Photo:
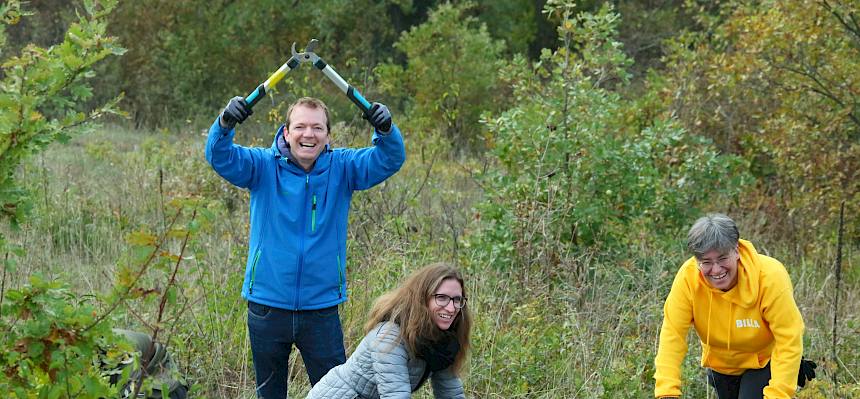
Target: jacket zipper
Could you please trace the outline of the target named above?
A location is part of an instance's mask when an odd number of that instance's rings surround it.
[[[252,264],[251,275],[249,285],[249,294],[250,296],[253,292],[253,288],[255,280],[256,267],[258,263],[260,255],[261,255],[261,250],[262,249],[258,248],[255,254],[253,263]]]
[[[294,302],[294,307],[297,311],[299,308],[299,295],[301,284],[301,280],[303,268],[304,246],[305,231],[304,228],[306,226],[304,210],[307,208],[302,207],[303,211],[302,220],[303,225],[301,230],[302,232],[300,242],[299,261],[298,270],[295,293]],[[306,174],[305,199],[305,203],[307,203],[309,191],[309,174]]]

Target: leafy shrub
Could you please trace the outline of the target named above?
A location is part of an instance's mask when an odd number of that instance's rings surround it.
[[[481,145],[479,118],[482,111],[495,109],[500,100],[497,90],[497,74],[502,64],[500,57],[504,43],[492,39],[483,24],[479,25],[477,19],[466,15],[473,3],[466,3],[461,5],[443,4],[431,12],[428,21],[402,34],[394,46],[406,55],[407,63],[405,67],[394,64],[383,64],[376,69],[381,89],[391,95],[405,100],[407,112],[414,123],[413,130],[418,134],[425,135],[429,132],[440,135],[457,150],[480,149]]]
[[[805,388],[799,390],[797,394],[797,399],[820,399],[831,398],[856,399],[860,398],[860,384],[854,383],[842,384],[837,388],[827,378],[827,376],[822,376],[809,382]]]
[[[60,282],[48,281],[34,274],[26,287],[6,292],[1,311],[0,327],[4,332],[0,341],[0,369],[0,390],[10,393],[14,398],[105,397],[116,397],[117,386],[110,386],[103,374],[105,368],[116,367],[121,359],[123,352],[108,323],[96,317],[96,310],[92,305],[80,302],[79,298]]]
[[[586,247],[624,251],[627,245],[656,237],[672,237],[704,208],[731,202],[746,180],[738,158],[721,155],[705,140],[687,133],[672,120],[654,119],[642,122],[636,106],[605,86],[625,86],[627,60],[613,37],[619,17],[605,6],[598,14],[567,15],[558,30],[565,46],[554,52],[545,50],[540,62],[532,66],[518,58],[509,72],[516,106],[485,122],[492,139],[492,154],[499,166],[482,176],[487,188],[487,200],[479,207],[484,225],[472,241],[499,266],[542,266],[546,269],[568,262],[572,255]]]
[[[0,89],[0,216],[16,225],[23,218],[32,206],[28,202],[26,194],[14,177],[14,172],[23,159],[42,150],[48,145],[56,141],[67,141],[71,134],[79,131],[84,123],[105,114],[119,112],[115,106],[118,98],[92,110],[81,106],[94,95],[87,80],[93,77],[93,65],[108,56],[122,54],[124,50],[117,45],[114,38],[106,35],[106,17],[115,5],[116,1],[95,2],[84,1],[86,13],[70,26],[63,42],[46,49],[33,45],[26,46],[19,55],[3,60]],[[5,24],[15,23],[28,12],[22,10],[18,1],[9,1],[0,6],[0,20]],[[0,30],[0,43],[5,44],[5,34]]]
[[[747,169],[756,179],[757,189],[744,193],[742,205],[749,212],[765,212],[769,230],[811,251],[821,247],[819,238],[833,242],[840,204],[846,201],[846,215],[856,215],[860,207],[860,162],[860,107],[860,82],[855,77],[860,67],[860,30],[856,18],[860,10],[857,2],[775,1],[756,2],[730,1],[718,3],[721,10],[717,17],[699,17],[706,29],[701,32],[687,32],[669,42],[666,101],[669,109],[687,129],[712,139],[722,151],[738,155],[747,160]],[[845,238],[855,244],[860,240],[858,223],[848,224]]]

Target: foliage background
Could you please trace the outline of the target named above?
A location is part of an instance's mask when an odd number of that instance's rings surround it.
[[[858,191],[860,136],[860,5],[850,0],[733,1],[497,1],[341,0],[322,2],[161,0],[106,2],[45,0],[31,3],[3,2],[0,134],[3,224],[2,329],[19,333],[2,342],[5,353],[28,353],[41,371],[0,382],[11,388],[27,380],[32,391],[84,369],[95,345],[110,345],[110,326],[144,330],[170,344],[197,398],[253,398],[253,379],[239,287],[247,248],[247,193],[231,187],[212,172],[202,157],[206,130],[230,96],[246,94],[289,57],[290,45],[320,39],[319,54],[368,98],[390,105],[407,141],[408,160],[402,171],[384,184],[355,197],[349,234],[350,299],[341,309],[348,352],[363,335],[360,329],[372,300],[417,267],[436,260],[454,261],[468,273],[470,303],[477,316],[474,347],[465,381],[470,397],[587,398],[648,397],[653,390],[653,364],[663,300],[684,254],[682,239],[691,221],[706,211],[728,212],[760,250],[786,263],[807,325],[806,354],[820,363],[819,380],[800,397],[859,397],[860,364]],[[367,146],[369,129],[353,107],[319,72],[303,67],[290,73],[237,134],[241,144],[267,146],[290,101],[305,94],[323,98],[333,108],[335,146]],[[684,367],[686,396],[707,397],[696,338]],[[67,362],[39,362],[42,350],[10,350],[37,339],[53,345]],[[291,394],[301,398],[308,388],[300,357],[293,358]],[[834,272],[840,207],[846,204],[841,275]],[[69,324],[43,324],[47,316],[20,318],[26,306],[35,306]],[[79,332],[101,331],[76,341],[56,332]],[[108,392],[93,379],[90,397]],[[89,59],[70,75],[69,60],[85,59]],[[4,376],[19,358],[3,358]],[[72,83],[39,92],[53,81]],[[22,92],[22,82],[34,82],[31,93]],[[25,76],[23,70],[55,71]],[[59,389],[55,397],[81,392]]]

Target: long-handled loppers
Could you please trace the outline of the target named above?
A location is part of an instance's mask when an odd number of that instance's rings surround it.
[[[350,85],[329,65],[325,62],[313,51],[318,43],[317,39],[312,39],[306,47],[304,52],[297,53],[294,42],[291,49],[292,55],[290,59],[285,63],[264,82],[258,86],[255,90],[246,97],[247,107],[251,108],[263,97],[267,94],[268,90],[280,81],[288,72],[297,67],[302,63],[310,63],[318,69],[336,85],[365,115],[369,112],[371,105],[361,94],[357,89]]]

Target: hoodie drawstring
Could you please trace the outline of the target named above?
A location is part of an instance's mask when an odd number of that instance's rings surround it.
[[[709,348],[710,346],[710,342],[709,344],[710,336],[710,327],[712,303],[712,298],[713,294],[709,289],[708,291],[709,295],[709,299],[708,314],[706,326],[706,344]]]
[[[727,350],[731,351],[731,342],[733,327],[731,324],[731,318],[733,318],[733,302],[730,302],[730,310],[729,308],[730,319],[729,330],[728,335]]]
[[[710,353],[710,327],[712,303],[712,299],[713,293],[708,289],[709,296],[708,315],[706,325],[706,345],[708,349],[708,353]],[[711,385],[708,379],[708,373],[705,373],[706,378],[706,393],[707,397],[710,397],[710,391]],[[702,359],[703,361],[706,359]],[[704,356],[704,350],[703,353]]]

